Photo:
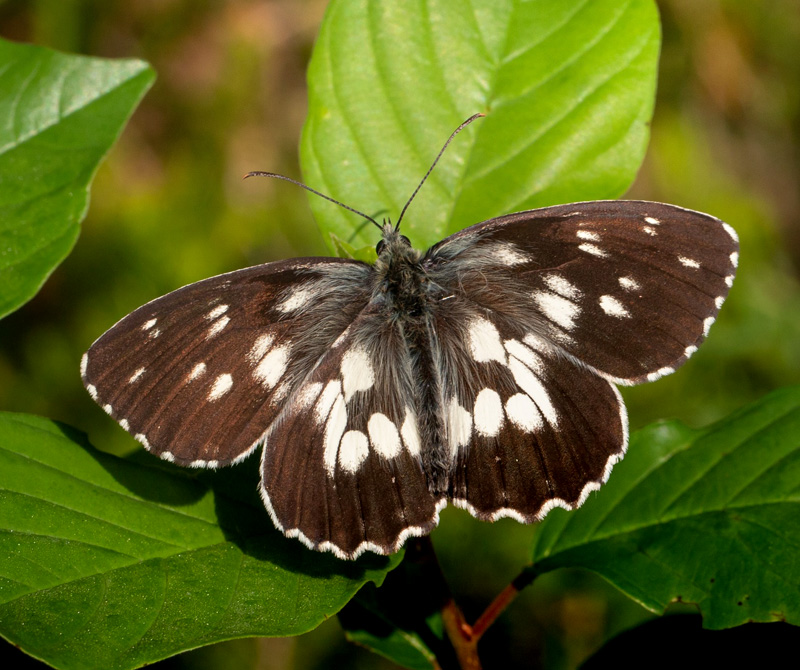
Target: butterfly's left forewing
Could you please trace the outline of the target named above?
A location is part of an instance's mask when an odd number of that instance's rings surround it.
[[[619,384],[638,384],[670,373],[689,358],[705,337],[732,285],[738,261],[738,241],[733,228],[712,216],[670,205],[640,201],[597,201],[558,206],[507,215],[467,228],[435,245],[428,253],[425,261],[442,285],[463,290],[477,306],[510,316],[556,346],[564,355],[571,356]]]

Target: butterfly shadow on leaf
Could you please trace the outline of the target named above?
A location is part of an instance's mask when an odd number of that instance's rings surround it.
[[[296,539],[288,538],[275,528],[266,511],[258,493],[259,473],[258,459],[252,458],[234,466],[214,471],[198,471],[194,476],[197,481],[207,485],[214,495],[217,521],[227,540],[235,545],[246,555],[256,560],[270,563],[289,571],[315,577],[324,577],[337,575],[356,580],[363,579],[364,572],[387,569],[393,561],[390,557],[367,553],[355,561],[343,561],[331,554],[310,550]]]

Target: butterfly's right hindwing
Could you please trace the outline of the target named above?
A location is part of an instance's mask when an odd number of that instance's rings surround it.
[[[177,464],[214,467],[242,458],[254,449],[293,391],[366,304],[371,268],[365,264],[337,259],[296,259],[241,270],[195,283],[148,303],[124,318],[94,343],[82,361],[82,377],[92,397],[115,419],[151,451]]]
[[[438,521],[438,511],[444,504],[443,496],[430,494],[422,463],[421,442],[408,345],[399,328],[374,305],[366,308],[333,346],[295,394],[266,438],[262,459],[262,497],[276,525],[289,536],[298,537],[309,547],[332,551],[341,558],[353,558],[368,550],[385,555],[397,551],[408,536],[428,534]]]

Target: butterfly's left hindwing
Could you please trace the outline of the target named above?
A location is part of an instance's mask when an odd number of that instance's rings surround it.
[[[573,508],[581,504],[589,492],[606,480],[614,463],[622,456],[627,445],[627,419],[621,397],[612,383],[559,352],[557,348],[505,314],[478,308],[465,293],[440,302],[434,319],[439,355],[438,365],[443,374],[446,434],[453,466],[449,494],[454,503],[486,521],[508,516],[527,523],[541,518],[554,506]]]
[[[146,448],[164,458],[182,465],[217,467],[244,457],[253,450],[303,377],[367,304],[370,266],[340,259],[296,259],[237,271],[192,284],[151,302],[128,315],[95,342],[85,356],[82,365],[82,378],[93,398]]]

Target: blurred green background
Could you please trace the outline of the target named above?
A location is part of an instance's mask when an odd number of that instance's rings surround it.
[[[0,0],[0,36],[76,53],[145,59],[155,66],[159,78],[99,172],[92,188],[91,206],[76,248],[35,299],[0,324],[0,409],[45,415],[85,430],[96,447],[122,454],[139,447],[90,400],[81,384],[77,368],[82,352],[114,322],[144,302],[191,282],[229,270],[287,257],[326,254],[302,190],[280,181],[240,179],[249,170],[264,169],[300,178],[296,149],[305,113],[305,69],[326,4],[325,0]],[[664,30],[658,94],[649,153],[628,197],[664,201],[711,213],[729,222],[739,232],[742,246],[740,271],[730,298],[704,347],[680,372],[656,383],[624,391],[633,429],[660,418],[678,418],[694,426],[706,425],[774,388],[800,382],[800,144],[800,4],[795,0],[658,0]],[[481,643],[488,667],[574,667],[611,635],[650,616],[590,574],[565,572],[546,576],[524,594]],[[508,520],[484,525],[455,510],[447,510],[434,537],[444,571],[471,621],[524,565],[533,529]],[[236,641],[164,662],[163,668],[241,668],[395,667],[346,643],[335,620],[309,634],[290,640]]]

